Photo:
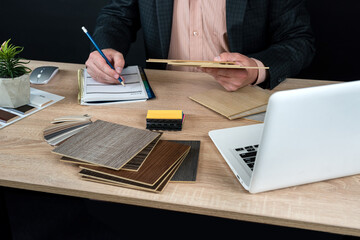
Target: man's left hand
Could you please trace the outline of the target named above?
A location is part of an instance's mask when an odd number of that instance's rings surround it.
[[[241,88],[253,83],[257,81],[258,75],[258,69],[237,69],[215,68],[201,68],[202,71],[207,73],[211,75],[228,91],[235,91]],[[243,66],[257,67],[255,60],[248,57],[239,53],[224,52],[220,54],[220,56],[214,58],[214,61],[236,62],[236,64]]]

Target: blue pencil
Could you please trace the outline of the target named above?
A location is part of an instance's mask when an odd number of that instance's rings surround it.
[[[84,32],[88,37],[97,50],[105,60],[110,67],[115,70],[115,69],[107,58],[90,35],[85,27],[82,27],[82,29]],[[125,86],[123,81],[119,76],[119,79],[118,79],[120,83],[124,86]]]

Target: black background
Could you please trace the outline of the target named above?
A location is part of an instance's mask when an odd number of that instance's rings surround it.
[[[108,1],[106,0],[53,0],[49,1],[41,0],[12,0],[1,6],[0,17],[1,21],[0,25],[0,43],[11,38],[11,42],[16,45],[23,46],[24,50],[21,56],[28,59],[75,63],[85,63],[89,53],[90,45],[90,41],[81,29],[82,25],[86,27],[90,34],[92,34],[99,11]],[[138,64],[144,67],[145,57],[142,34],[140,30],[138,40],[131,49],[129,56],[126,60],[128,65]]]

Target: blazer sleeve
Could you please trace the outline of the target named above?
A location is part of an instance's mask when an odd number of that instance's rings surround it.
[[[140,21],[139,10],[137,1],[133,0],[111,0],[109,4],[102,8],[97,19],[93,37],[101,49],[110,48],[115,49],[120,52],[125,56],[127,54],[131,44],[133,42],[136,40],[136,34],[140,27]],[[94,51],[95,49],[92,45],[90,50]]]
[[[269,16],[269,27],[270,45],[262,51],[248,55],[263,62],[265,66],[269,66],[269,79],[259,85],[264,88],[273,88],[288,77],[294,76],[310,64],[315,53],[314,43],[314,39],[311,28],[309,15],[302,0],[291,0],[287,1],[279,0],[273,0],[271,4]]]

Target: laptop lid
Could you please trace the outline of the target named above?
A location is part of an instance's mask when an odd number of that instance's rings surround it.
[[[245,189],[253,193],[266,191],[303,184],[360,173],[360,149],[357,144],[360,139],[360,81],[277,92],[270,97],[264,124],[257,124],[232,128],[213,130],[208,134],[233,172]],[[243,146],[259,144],[255,165],[252,174],[247,172],[237,158],[234,157],[232,149]]]
[[[303,184],[351,175],[360,173],[360,150],[359,146],[360,136],[360,81],[343,83],[277,92],[270,97],[264,123],[264,127],[251,181],[249,191],[254,193]]]

